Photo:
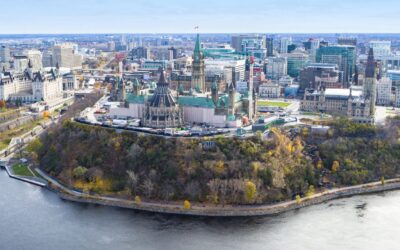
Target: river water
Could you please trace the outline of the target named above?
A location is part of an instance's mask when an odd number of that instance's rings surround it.
[[[54,193],[38,187],[9,178],[5,171],[0,171],[0,249],[171,249],[338,249],[400,249],[400,191],[364,196],[360,196],[333,201],[271,217],[217,219],[213,218],[196,218],[145,213],[124,209],[80,204],[61,200]]]

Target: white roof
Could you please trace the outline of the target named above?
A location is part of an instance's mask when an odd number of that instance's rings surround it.
[[[346,89],[332,88],[327,88],[325,91],[325,95],[328,96],[339,96],[344,97],[344,96],[348,97],[350,94],[350,89]],[[360,96],[362,95],[362,91],[358,90],[353,90],[352,92],[352,96]]]

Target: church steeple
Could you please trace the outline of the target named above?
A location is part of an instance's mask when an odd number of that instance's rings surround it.
[[[368,78],[375,78],[376,76],[376,64],[374,58],[373,50],[374,49],[370,48],[368,56],[367,64],[366,68],[365,77]]]

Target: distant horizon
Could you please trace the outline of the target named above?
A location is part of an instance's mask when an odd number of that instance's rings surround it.
[[[109,32],[87,33],[81,33],[75,32],[77,33],[71,32],[73,33],[0,33],[0,36],[4,36],[33,35],[124,35],[175,35],[188,34],[193,35],[200,34],[209,35],[207,34],[226,35],[241,35],[251,34],[258,35],[256,34],[271,35],[305,35],[310,34],[333,35],[365,35],[363,34],[370,35],[400,35],[400,32]]]

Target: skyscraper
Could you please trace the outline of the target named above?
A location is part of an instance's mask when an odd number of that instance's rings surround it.
[[[272,57],[273,55],[273,38],[271,37],[267,37],[266,40],[267,53],[267,57]]]
[[[292,38],[290,37],[284,37],[280,39],[280,51],[278,51],[282,54],[284,54],[288,53],[288,46],[292,44]]]
[[[199,34],[197,34],[194,52],[193,56],[192,71],[192,75],[191,88],[193,89],[197,89],[204,93],[205,91],[205,71],[204,60],[204,56],[201,50]]]
[[[354,46],[346,46],[339,45],[335,46],[331,46],[321,47],[317,50],[316,58],[316,62],[321,63],[325,63],[334,64],[338,65],[339,70],[343,72],[343,80],[345,84],[345,87],[348,86],[352,79],[355,70],[356,56],[356,51]]]

